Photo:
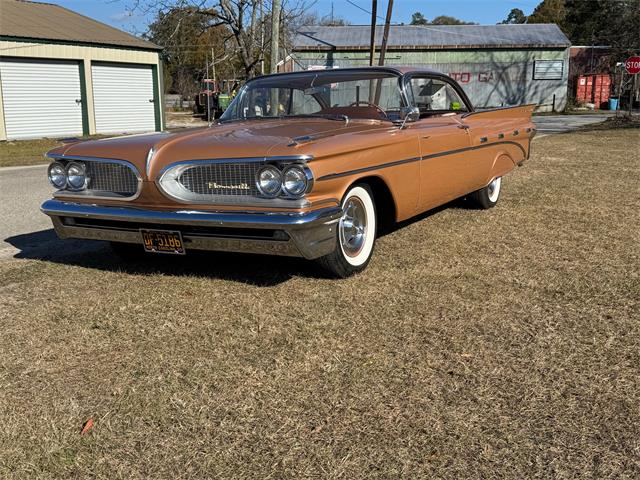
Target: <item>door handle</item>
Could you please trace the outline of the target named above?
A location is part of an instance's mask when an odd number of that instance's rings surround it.
[[[468,125],[464,124],[458,124],[458,128],[462,129],[467,130],[470,128]]]
[[[149,99],[150,104],[151,103],[154,103],[156,101],[153,99]]]
[[[82,99],[75,99],[75,103],[77,104],[81,104],[82,103]]]

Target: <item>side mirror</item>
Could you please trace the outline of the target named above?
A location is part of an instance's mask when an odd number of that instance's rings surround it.
[[[400,119],[402,122],[400,128],[404,128],[405,124],[408,122],[416,122],[420,117],[420,111],[418,107],[402,107],[400,110]]]

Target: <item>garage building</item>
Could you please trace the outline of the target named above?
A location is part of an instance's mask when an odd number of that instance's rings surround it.
[[[392,25],[390,29],[385,64],[427,67],[446,73],[459,82],[476,107],[485,108],[532,103],[539,105],[539,110],[563,110],[566,104],[570,41],[555,24],[520,24],[516,25],[440,25],[426,26]],[[345,26],[308,26],[301,28],[293,38],[290,54],[280,66],[281,70],[288,71],[322,67],[329,68],[353,66],[365,66],[369,64],[370,26],[349,25]],[[376,29],[376,45],[379,50],[382,41],[383,27],[379,25]],[[375,64],[378,64],[379,52],[375,52]]]
[[[10,140],[49,137],[67,137],[83,135],[158,131],[163,129],[161,48],[139,38],[56,5],[15,0],[0,0],[0,140]]]

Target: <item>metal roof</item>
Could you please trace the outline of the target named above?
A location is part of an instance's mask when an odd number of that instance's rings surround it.
[[[570,46],[570,41],[556,24],[502,24],[498,25],[432,25],[424,26],[402,25],[392,25],[389,32],[388,49],[456,49],[481,48],[565,48]],[[362,25],[349,25],[347,26],[306,26],[299,29],[293,40],[293,50],[355,50],[370,49],[370,26]],[[382,42],[383,26],[376,26],[376,45],[378,49]]]
[[[31,2],[20,0],[0,0],[0,37],[16,37],[22,39],[28,39],[92,44],[115,46],[151,50],[158,50],[162,48],[154,44],[112,27],[57,5],[47,3]]]

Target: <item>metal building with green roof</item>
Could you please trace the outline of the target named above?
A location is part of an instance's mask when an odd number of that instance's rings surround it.
[[[539,104],[539,110],[563,110],[566,105],[570,41],[555,24],[519,24],[515,25],[430,25],[426,26],[394,25],[390,27],[388,48],[385,59],[386,65],[403,65],[427,67],[446,73],[459,82],[475,105],[482,108],[530,103]],[[370,26],[349,25],[345,26],[306,26],[299,29],[293,39],[289,54],[281,65],[281,70],[300,70],[323,67],[328,68],[369,65]],[[376,29],[377,63],[379,47],[382,41],[383,27],[379,25]]]

